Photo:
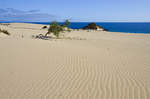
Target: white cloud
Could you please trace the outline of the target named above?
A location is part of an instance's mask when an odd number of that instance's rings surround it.
[[[45,13],[41,13],[40,10],[36,10],[24,11],[11,8],[6,8],[8,9],[0,9],[0,21],[9,21],[24,22],[35,22],[40,21],[42,22],[47,21],[51,21],[58,20],[59,17],[57,16]]]

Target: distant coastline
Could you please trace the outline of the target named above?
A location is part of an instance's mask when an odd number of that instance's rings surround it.
[[[132,33],[139,33],[150,34],[150,22],[94,22],[97,24],[105,28],[106,29],[107,29],[111,32],[117,32]],[[75,29],[80,29],[89,24],[91,22],[71,22],[70,28]],[[48,25],[51,23],[49,22],[18,22],[21,23],[28,23],[39,24]],[[0,23],[11,23],[13,22],[0,21]],[[62,24],[62,22],[59,22],[59,24]]]

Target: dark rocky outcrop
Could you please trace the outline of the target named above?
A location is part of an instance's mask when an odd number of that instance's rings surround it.
[[[104,31],[105,29],[103,27],[99,26],[95,23],[89,23],[88,25],[82,28],[82,29],[89,30],[95,30]]]
[[[44,29],[49,28],[47,26],[43,26],[42,29]]]

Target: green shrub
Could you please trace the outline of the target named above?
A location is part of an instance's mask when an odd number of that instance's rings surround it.
[[[60,32],[64,31],[63,30],[63,28],[57,23],[59,22],[52,22],[50,25],[49,30],[48,28],[48,33],[47,34],[53,33],[57,38],[59,38]]]
[[[0,29],[0,33],[1,32],[7,35],[11,35],[10,34],[7,30],[4,30]]]
[[[63,24],[60,26],[64,28],[67,26]]]
[[[69,20],[67,20],[64,22],[64,26],[69,27],[71,23],[70,24]]]
[[[71,32],[71,29],[70,31],[69,27],[71,23],[70,24],[69,20],[66,20],[61,26],[64,30],[65,31]]]

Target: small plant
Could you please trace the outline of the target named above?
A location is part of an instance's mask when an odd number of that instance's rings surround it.
[[[69,32],[71,32],[71,29],[66,30]]]
[[[61,26],[61,27],[65,28],[66,27],[63,23]]]
[[[4,30],[0,29],[0,33],[1,32],[7,35],[11,35],[10,34],[7,30]]]
[[[63,32],[63,28],[57,23],[59,22],[52,22],[50,25],[50,26],[47,33],[46,34],[46,35],[52,33],[58,38],[59,38],[60,32]]]
[[[66,20],[64,23],[65,26],[68,27],[69,27],[71,23],[70,24],[69,20]]]
[[[71,23],[70,24],[69,20],[66,20],[61,26],[64,30],[65,31],[71,32],[71,29],[70,31],[69,27]]]

